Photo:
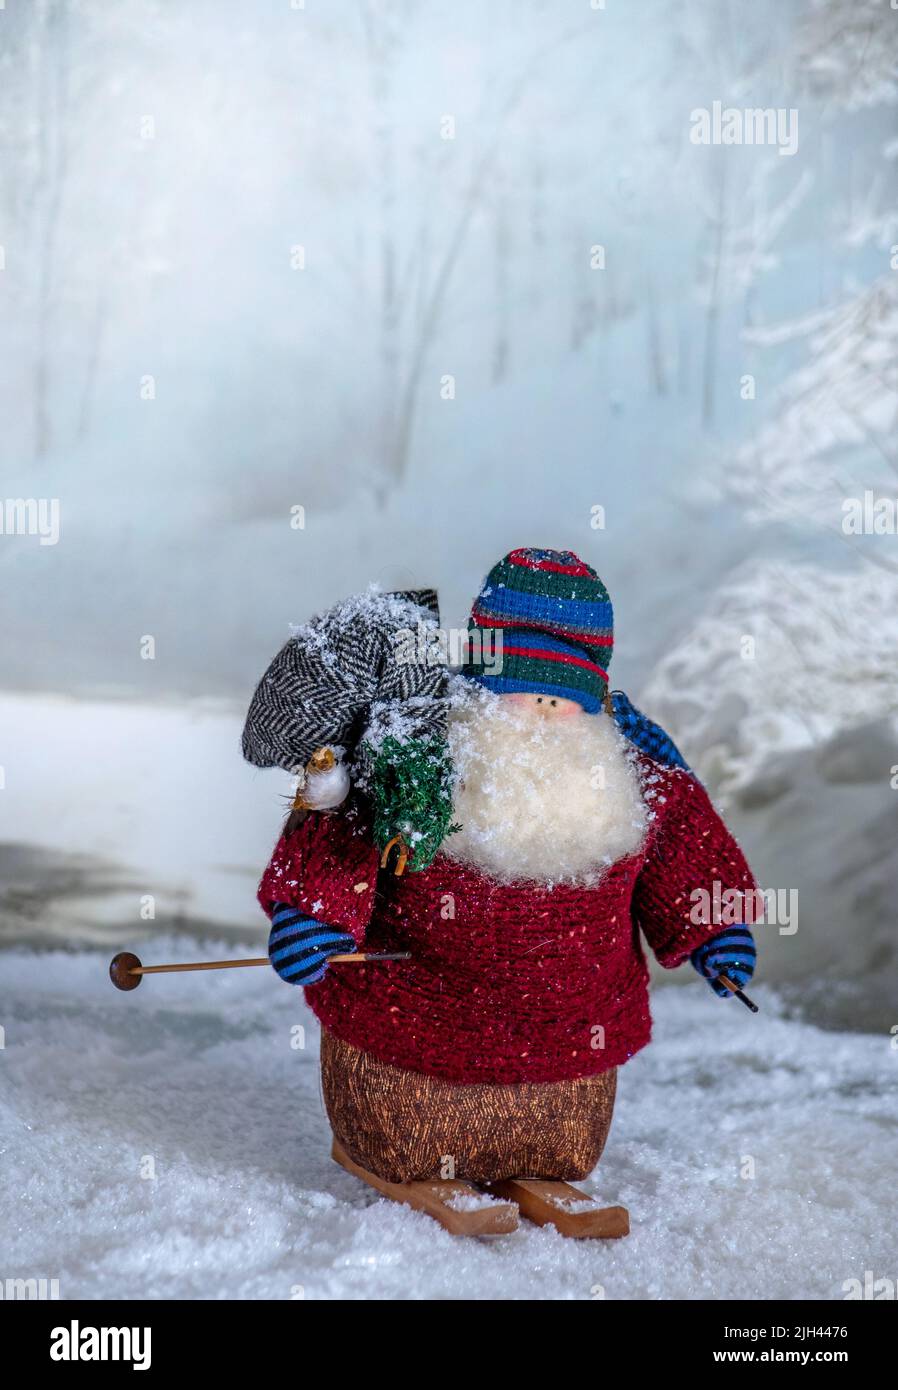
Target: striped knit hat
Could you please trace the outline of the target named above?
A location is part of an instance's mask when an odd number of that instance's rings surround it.
[[[531,692],[577,700],[587,712],[597,713],[607,690],[608,670],[613,644],[613,612],[608,593],[596,572],[571,552],[526,548],[514,550],[490,571],[474,603],[469,624],[472,641],[463,674],[497,693]],[[489,656],[494,649],[491,629],[502,629],[502,660],[491,663]]]

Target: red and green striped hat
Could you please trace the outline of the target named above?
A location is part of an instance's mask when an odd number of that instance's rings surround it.
[[[472,639],[463,674],[499,693],[536,692],[578,700],[588,712],[598,712],[608,685],[608,669],[613,646],[613,610],[606,588],[595,571],[571,552],[525,548],[512,551],[489,572],[472,608],[468,631]],[[493,651],[490,629],[502,629],[502,660],[482,660]]]

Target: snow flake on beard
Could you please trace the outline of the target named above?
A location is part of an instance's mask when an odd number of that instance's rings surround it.
[[[442,851],[450,857],[473,864],[499,881],[530,880],[544,885],[597,883],[610,865],[641,850],[650,817],[641,789],[637,758],[611,718],[603,713],[556,721],[540,719],[530,708],[513,704],[460,677],[451,682],[449,739],[456,773],[454,818],[463,828],[445,840]]]

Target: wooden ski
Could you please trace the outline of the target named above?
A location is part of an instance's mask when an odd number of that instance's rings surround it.
[[[522,1216],[540,1226],[551,1225],[565,1237],[582,1238],[619,1238],[629,1234],[629,1213],[623,1206],[598,1207],[589,1196],[564,1181],[509,1179],[489,1185],[487,1190],[493,1195],[516,1203]]]
[[[458,1180],[436,1180],[396,1183],[382,1179],[354,1162],[335,1137],[331,1155],[337,1163],[387,1198],[424,1212],[435,1220],[451,1234],[473,1236],[506,1234],[518,1227],[518,1209],[514,1202],[496,1198],[469,1183]]]

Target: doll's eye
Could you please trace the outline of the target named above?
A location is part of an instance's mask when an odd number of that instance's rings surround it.
[[[553,699],[550,700],[550,705],[552,706],[556,706],[557,704],[557,700],[553,698]]]
[[[537,697],[537,703],[542,703],[543,701],[543,697]]]

